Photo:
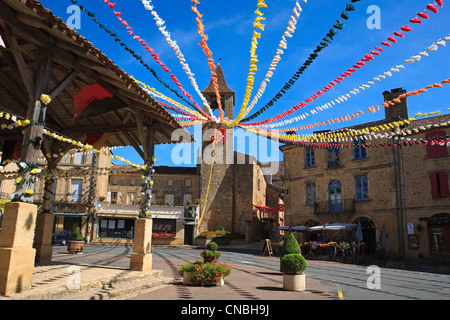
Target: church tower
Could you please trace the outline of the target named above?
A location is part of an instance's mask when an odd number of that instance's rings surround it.
[[[202,160],[200,166],[200,191],[202,203],[201,206],[201,213],[204,212],[201,223],[199,227],[199,231],[214,230],[220,225],[224,226],[226,230],[232,230],[233,208],[234,182],[233,166],[234,160],[234,139],[233,128],[221,123],[214,123],[210,122],[202,126],[202,133],[203,137],[202,148]],[[225,118],[232,120],[234,119],[235,92],[228,87],[221,66],[218,65],[215,72],[217,76],[218,84],[218,90],[221,97],[221,103]],[[212,79],[207,87],[202,93],[213,111],[218,109],[217,97],[214,88]],[[212,165],[212,155],[213,145],[215,148],[214,164]],[[216,142],[215,147],[212,143],[211,137],[214,135]],[[203,107],[206,112],[206,106]],[[207,197],[206,203],[203,203]]]

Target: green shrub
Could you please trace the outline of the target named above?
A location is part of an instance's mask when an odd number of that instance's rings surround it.
[[[213,250],[205,250],[203,251],[202,251],[201,255],[204,259],[205,262],[208,262],[209,260],[218,259],[221,255],[221,251]]]
[[[78,241],[84,241],[84,236],[83,236],[79,227],[77,227],[74,231],[71,236],[71,240]]]
[[[285,241],[281,249],[281,256],[294,253],[301,254],[301,249],[295,237],[291,232]]]
[[[210,250],[214,251],[218,249],[218,247],[217,243],[216,243],[212,241],[207,244],[207,249]]]
[[[305,258],[300,254],[296,253],[290,253],[292,254],[287,254],[281,258],[280,267],[281,272],[288,274],[296,274],[297,272],[306,270],[307,267]]]

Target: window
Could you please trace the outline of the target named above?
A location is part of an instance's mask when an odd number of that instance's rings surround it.
[[[84,152],[79,152],[75,154],[73,160],[73,164],[79,165],[83,165],[85,161],[85,156]]]
[[[79,179],[73,179],[71,182],[71,202],[74,203],[79,203],[81,202],[82,190],[83,180]]]
[[[446,242],[444,228],[433,228],[430,230],[431,242],[431,252],[434,253],[442,253],[446,252],[445,243]]]
[[[450,196],[449,191],[448,178],[448,174],[445,172],[432,172],[430,176],[431,184],[432,196],[433,198],[448,197]]]
[[[165,194],[165,205],[169,206],[173,206],[174,204],[174,194]]]
[[[168,182],[168,186],[173,186],[173,179],[169,179]]]
[[[432,145],[431,143],[427,143],[427,158],[431,159],[433,158],[437,158],[446,157],[448,153],[446,144],[440,145],[439,143],[435,143]],[[443,131],[433,131],[435,132],[430,132],[426,134],[426,139],[434,139],[437,137],[445,137],[447,132]]]
[[[183,205],[187,205],[188,201],[192,201],[192,195],[190,194],[184,194],[183,199]]]
[[[186,182],[186,187],[190,187],[191,185],[191,180],[187,179]]]
[[[335,167],[339,167],[340,165],[340,159],[339,155],[340,151],[339,148],[329,148],[328,151],[328,167],[330,168]]]
[[[362,201],[367,200],[369,199],[368,190],[368,179],[366,175],[360,175],[362,176],[357,176],[355,177],[355,181],[356,189],[355,187],[356,197],[356,201]]]
[[[328,188],[329,194],[329,211],[332,212],[342,212],[343,210],[342,188],[341,182],[337,180],[332,180],[334,181],[331,181]]]
[[[315,183],[313,182],[308,182],[310,183],[306,183],[306,205],[309,206],[310,206],[314,205],[315,201]]]
[[[305,150],[305,166],[306,168],[310,168],[315,166],[315,159],[314,148],[310,147],[306,147]]]
[[[118,192],[111,192],[110,194],[111,200],[110,198],[111,204],[117,204],[118,202]]]
[[[353,141],[354,145],[355,143],[354,154],[354,159],[363,159],[367,158],[367,153],[365,143],[365,139],[361,137],[357,138],[354,138]]]
[[[129,192],[127,195],[127,203],[130,204],[136,204],[136,192]]]

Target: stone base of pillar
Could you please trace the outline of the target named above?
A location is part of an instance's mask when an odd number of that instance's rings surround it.
[[[6,295],[20,292],[31,289],[32,279],[34,267],[36,251],[33,247],[33,241],[35,233],[37,206],[32,204],[15,202],[6,204],[4,213],[2,219],[2,228],[0,234],[0,294]]]
[[[36,230],[34,242],[34,246],[33,246],[36,250],[36,263],[44,264],[51,262],[52,257],[53,247],[51,242],[53,230],[54,220],[54,215],[49,213],[39,213],[37,216],[36,226]]]
[[[137,271],[146,272],[152,270],[152,254],[132,253],[130,259],[130,270],[133,271]]]
[[[133,252],[130,259],[130,270],[135,271],[140,271],[144,272],[148,271],[152,269],[152,253],[151,249],[152,231],[152,219],[139,219],[141,218],[135,220],[135,228],[133,244]]]

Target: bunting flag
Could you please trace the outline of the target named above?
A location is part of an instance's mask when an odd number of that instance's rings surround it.
[[[332,42],[337,34],[336,30],[343,30],[345,24],[339,19],[348,20],[349,18],[348,13],[356,10],[355,6],[351,4],[346,4],[346,7],[334,24],[332,28],[330,28],[326,36],[322,38],[322,42],[317,46],[313,53],[310,54],[308,58],[303,64],[291,78],[275,96],[267,104],[252,115],[242,120],[241,122],[247,122],[255,118],[272,107],[277,100],[278,100],[293,86],[303,73],[315,60],[323,49],[329,46]],[[358,2],[361,0],[351,0],[352,3]]]
[[[192,102],[199,111],[203,113],[207,116],[204,112],[193,99],[191,95],[185,90],[180,82],[167,66],[163,63],[159,57],[144,39],[137,35],[135,33],[127,21],[122,18],[122,13],[114,10],[116,3],[112,3],[108,0],[104,0],[104,1],[117,17],[117,18],[121,23],[128,31],[127,31],[133,39],[138,41],[146,50],[161,67],[165,71],[169,73],[172,80],[178,87],[183,94]]]
[[[82,118],[89,116],[103,114],[103,113],[127,107],[127,106],[124,102],[113,95],[113,94],[98,83],[94,83],[83,88],[79,92],[74,98],[73,102],[75,109],[75,114],[73,120],[74,122]]]
[[[251,44],[250,57],[250,67],[249,72],[247,78],[247,84],[242,105],[238,116],[235,120],[227,124],[229,126],[235,126],[243,117],[247,106],[249,102],[251,93],[252,93],[254,81],[255,80],[254,75],[256,74],[257,68],[258,57],[256,51],[258,44],[258,39],[261,39],[261,33],[254,30]],[[263,15],[263,13],[258,9],[262,8],[266,8],[268,6],[263,2],[266,0],[258,0],[257,8],[255,12],[256,16],[253,25],[255,29],[259,29],[260,31],[264,31],[265,25],[261,22],[266,19]]]
[[[213,53],[209,48],[207,44],[208,36],[204,32],[204,25],[201,19],[202,17],[201,13],[198,10],[196,5],[201,3],[196,0],[191,0],[191,2],[195,2],[194,6],[191,7],[193,12],[197,15],[196,19],[198,30],[198,32],[202,39],[200,46],[203,50],[206,55],[212,78],[211,80],[213,83],[214,91],[216,95],[216,99],[220,113],[220,122],[222,123],[224,119],[224,112],[222,107],[221,98],[219,91],[218,79],[215,71],[217,67],[214,63],[214,59],[212,57]]]
[[[265,128],[273,128],[289,124],[306,119],[310,115],[314,115],[321,111],[323,111],[345,102],[353,96],[363,92],[375,84],[374,80],[379,82],[393,76],[394,73],[397,73],[406,68],[404,65],[400,64],[401,65],[396,65],[385,72],[375,77],[371,80],[361,85],[345,94],[317,107],[309,112],[305,112],[301,115],[277,122],[254,127]],[[422,57],[428,57],[429,55],[426,51],[435,51],[446,45],[446,41],[450,41],[450,35],[440,39],[416,55],[403,61],[406,63],[411,64],[415,62],[420,61]],[[291,129],[282,129],[288,131]]]
[[[283,118],[306,106],[309,103],[319,98],[324,94],[333,89],[337,84],[341,84],[347,78],[348,78],[354,73],[362,67],[366,65],[367,62],[374,60],[376,56],[379,56],[381,52],[385,52],[383,48],[377,45],[374,50],[367,54],[351,68],[349,68],[323,88],[316,93],[299,104],[287,110],[283,113],[269,119],[262,121],[249,124],[252,125],[257,125],[266,124]],[[388,37],[388,41],[383,41],[382,45],[386,46],[391,47],[391,43],[398,43],[397,38],[404,38],[404,34],[401,32],[409,32],[413,30],[408,25],[404,25],[394,32],[392,36]],[[252,116],[253,118],[249,117],[243,120],[242,123],[250,120],[257,116],[264,111],[259,110],[262,111],[258,114],[256,113]],[[286,90],[278,97],[281,97],[290,86],[287,88],[283,88]],[[385,76],[390,76],[392,75],[389,71]],[[420,20],[417,15],[412,19],[416,19]]]
[[[134,50],[133,50],[117,36],[118,35],[107,28],[105,24],[100,23],[95,14],[88,10],[83,6],[78,4],[78,0],[69,0],[76,5],[92,19],[94,23],[98,25],[99,28],[103,30],[107,33],[126,51],[131,55],[143,66],[147,69],[158,82],[173,93],[179,98],[188,104],[195,108],[190,101],[186,100],[179,92],[175,90],[167,84],[161,79],[159,77],[156,71],[149,66],[144,61],[141,56],[137,55]]]
[[[156,22],[157,27],[165,38],[167,43],[169,44],[175,53],[182,67],[186,74],[189,78],[193,87],[198,94],[202,101],[208,112],[208,118],[212,121],[217,122],[220,120],[215,118],[211,109],[208,102],[201,92],[197,84],[193,74],[190,69],[183,54],[182,53],[176,41],[172,40],[170,33],[166,29],[165,22],[161,19],[151,3],[151,0],[141,0],[146,10],[150,11]]]
[[[279,46],[267,72],[264,79],[261,84],[258,91],[249,106],[245,110],[244,112],[239,114],[238,118],[236,119],[235,123],[239,123],[242,119],[245,116],[249,113],[261,97],[265,91],[267,85],[270,81],[271,76],[272,77],[278,63],[281,59],[281,56],[287,48],[287,41],[286,37],[292,38],[296,28],[297,20],[300,16],[302,9],[297,0],[296,4],[293,10],[293,15],[291,15],[286,30],[283,35],[280,41]],[[302,0],[306,3],[307,3],[307,0]],[[259,12],[258,9],[255,13]]]
[[[130,78],[143,87],[144,91],[145,90],[151,95],[155,98],[159,99],[163,99],[163,100],[175,105],[184,110],[188,113],[194,117],[197,117],[202,119],[206,119],[206,117],[205,117],[194,110],[192,110],[184,106],[170,98],[157,91],[143,82],[136,79],[132,76],[130,76]]]
[[[364,112],[361,110],[356,112],[337,117],[324,121],[306,125],[305,126],[295,127],[280,130],[274,129],[264,129],[268,132],[292,132],[310,129],[318,128],[324,126],[342,122],[346,121],[350,121],[356,118],[360,115],[364,115]],[[397,104],[402,102],[401,100],[414,95],[419,95],[428,92],[429,89],[439,88],[443,88],[442,84],[450,84],[450,78],[437,83],[432,84],[417,90],[410,91],[401,95],[397,98],[385,102],[381,105],[386,108],[393,107]],[[367,108],[370,113],[374,113],[380,110],[380,104],[375,107],[371,106],[372,107]],[[241,125],[242,128],[248,128],[248,127]]]

